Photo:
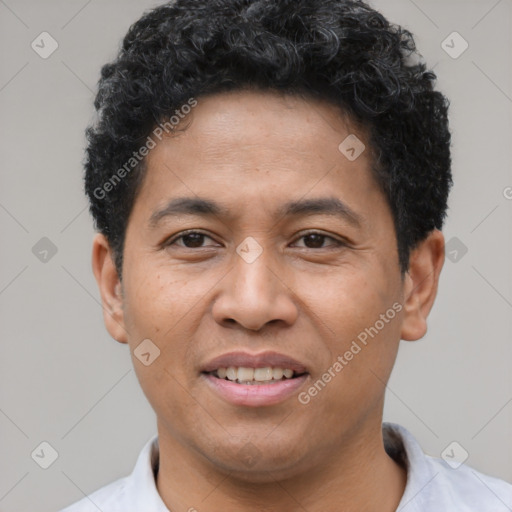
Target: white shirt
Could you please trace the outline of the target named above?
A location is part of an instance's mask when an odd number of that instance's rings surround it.
[[[414,437],[402,426],[384,422],[383,427],[386,450],[393,458],[400,458],[405,462],[407,469],[407,485],[396,512],[512,512],[512,485],[500,480],[480,473],[464,464],[454,469],[446,461],[425,455]],[[111,512],[170,512],[158,494],[155,481],[159,458],[158,436],[155,436],[149,440],[140,453],[133,472],[129,475],[101,488],[60,512]],[[454,452],[449,452],[450,457]]]

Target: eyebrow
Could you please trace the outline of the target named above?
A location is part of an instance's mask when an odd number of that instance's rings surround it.
[[[171,200],[161,209],[155,211],[151,216],[149,220],[150,227],[156,227],[163,218],[168,217],[183,215],[212,216],[223,216],[227,217],[230,211],[211,200],[185,197]]]
[[[276,217],[299,216],[303,216],[315,214],[336,216],[345,220],[353,226],[360,228],[362,224],[362,217],[349,207],[348,205],[337,198],[330,197],[288,202],[279,208],[275,213]],[[203,199],[197,198],[185,197],[171,200],[162,208],[154,212],[149,219],[149,223],[151,227],[156,227],[161,220],[167,217],[186,215],[192,215],[209,217],[213,216],[230,217],[230,210],[209,199]]]

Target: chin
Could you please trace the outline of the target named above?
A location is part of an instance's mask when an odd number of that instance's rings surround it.
[[[291,442],[289,438],[287,443],[275,443],[253,441],[222,447],[221,443],[217,444],[215,451],[212,455],[207,457],[216,468],[230,474],[230,477],[241,482],[262,484],[290,478],[306,470],[306,453],[299,453],[297,449],[301,447],[301,441]]]

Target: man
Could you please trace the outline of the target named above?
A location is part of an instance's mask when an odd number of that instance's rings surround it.
[[[93,267],[103,301],[107,330],[116,341],[128,344],[140,384],[157,415],[158,434],[145,445],[132,474],[93,493],[64,511],[312,511],[511,511],[512,486],[463,466],[455,470],[442,461],[425,456],[411,434],[398,425],[382,424],[385,385],[393,367],[400,340],[418,340],[425,334],[444,259],[443,223],[451,181],[447,99],[432,87],[436,76],[415,59],[414,38],[362,2],[348,0],[179,0],[148,12],[130,28],[116,61],[104,66],[95,105],[100,119],[87,131],[86,189],[99,233],[93,244]]]

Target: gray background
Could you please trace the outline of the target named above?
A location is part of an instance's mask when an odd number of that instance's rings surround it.
[[[113,57],[127,28],[146,9],[160,2],[125,0],[0,0],[0,110],[1,185],[0,190],[0,232],[2,252],[0,270],[0,451],[0,511],[53,511],[130,472],[142,446],[156,430],[155,417],[136,381],[127,348],[110,339],[103,325],[99,296],[90,267],[92,227],[82,190],[83,131],[93,117],[92,102],[101,64]],[[456,260],[446,262],[426,337],[421,342],[403,344],[388,390],[385,419],[405,425],[419,439],[426,452],[438,456],[454,439],[470,454],[466,464],[512,482],[512,378],[510,368],[512,357],[512,195],[512,107],[511,38],[512,0],[448,1],[379,0],[373,2],[387,17],[413,31],[421,52],[437,73],[439,87],[451,98],[454,185],[445,235]],[[44,60],[30,46],[43,30],[50,33],[60,46],[51,56]],[[454,60],[440,45],[455,30],[470,44],[468,50]],[[44,471],[30,455],[45,440],[59,453],[56,461]],[[43,237],[49,238],[58,252],[45,254]]]

